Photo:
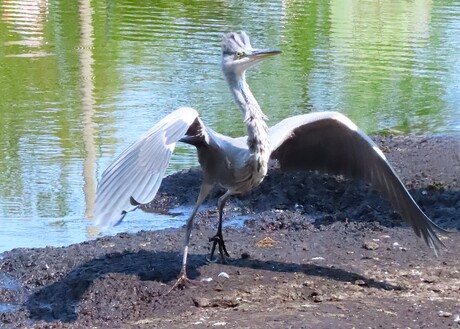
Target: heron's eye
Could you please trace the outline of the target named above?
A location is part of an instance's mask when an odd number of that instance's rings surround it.
[[[235,54],[236,59],[240,59],[245,56],[245,53],[242,51],[237,51]]]

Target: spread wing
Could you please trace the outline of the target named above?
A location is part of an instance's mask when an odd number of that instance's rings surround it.
[[[187,135],[193,136],[206,134],[201,121],[196,110],[189,108],[180,108],[161,120],[142,137],[118,156],[104,172],[98,185],[94,213],[95,224],[104,227],[114,226],[119,223],[127,212],[133,210],[140,204],[147,203],[153,200],[159,188],[177,141]]]
[[[434,232],[438,231],[447,232],[431,221],[418,206],[402,183],[382,152],[375,143],[350,120],[342,114],[335,112],[320,112],[303,115],[295,116],[282,121],[270,129],[270,142],[272,150],[271,157],[278,160],[282,169],[303,170],[316,170],[336,174],[342,174],[347,177],[363,179],[368,182],[385,196],[404,220],[412,226],[417,236],[422,237],[429,246],[437,253],[438,245],[445,246]]]

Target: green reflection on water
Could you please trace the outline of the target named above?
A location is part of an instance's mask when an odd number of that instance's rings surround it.
[[[56,218],[65,220],[82,217],[91,210],[95,180],[114,157],[167,113],[180,106],[193,106],[199,110],[205,122],[221,133],[235,136],[245,134],[240,111],[234,104],[220,71],[220,38],[223,32],[234,30],[248,30],[254,46],[278,48],[284,51],[282,56],[268,60],[247,74],[249,83],[272,125],[287,116],[314,111],[335,110],[345,113],[367,132],[374,133],[386,129],[409,133],[458,133],[460,129],[460,22],[460,4],[449,1],[319,1],[173,1],[87,1],[4,0],[1,4],[0,37],[0,150],[0,214],[3,225],[7,225],[9,218]],[[193,149],[182,146],[173,158],[169,172],[197,164]]]

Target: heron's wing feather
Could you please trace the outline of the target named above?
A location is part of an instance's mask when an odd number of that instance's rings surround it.
[[[402,183],[382,152],[374,142],[352,122],[342,114],[335,112],[319,112],[292,117],[282,121],[270,129],[270,141],[272,149],[271,157],[278,160],[282,169],[305,170],[317,170],[337,174],[342,174],[347,177],[360,178],[370,183],[375,188],[384,194],[405,221],[412,226],[417,236],[421,236],[436,253],[438,245],[443,245],[436,234],[436,230],[446,232],[428,218],[418,206]]]
[[[201,129],[198,114],[193,108],[180,108],[161,120],[142,137],[120,154],[104,172],[98,186],[94,214],[95,224],[104,227],[113,226],[120,222],[125,213],[136,208],[138,204],[148,203],[153,200],[160,186],[165,171],[168,165],[177,141],[184,137],[192,126],[196,129]]]

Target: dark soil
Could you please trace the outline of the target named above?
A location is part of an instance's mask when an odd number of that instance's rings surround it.
[[[15,249],[0,255],[0,328],[19,328],[272,328],[460,328],[460,234],[454,233],[443,236],[443,241],[449,249],[442,250],[438,258],[399,218],[380,195],[363,183],[316,173],[283,173],[274,167],[259,188],[246,195],[233,198],[227,205],[225,211],[226,220],[240,220],[245,225],[224,228],[224,235],[231,258],[228,263],[209,263],[205,260],[210,250],[208,238],[214,234],[217,220],[216,201],[222,191],[216,190],[208,200],[208,206],[197,216],[190,250],[188,275],[198,283],[184,290],[175,290],[166,294],[179,274],[184,228],[133,234],[121,234],[60,248]],[[378,142],[422,209],[442,227],[456,231],[460,229],[460,140],[459,136],[437,137],[412,137],[375,137]],[[158,196],[148,209],[163,212],[176,205],[192,205],[197,197],[200,180],[200,170],[190,170],[167,177]]]

